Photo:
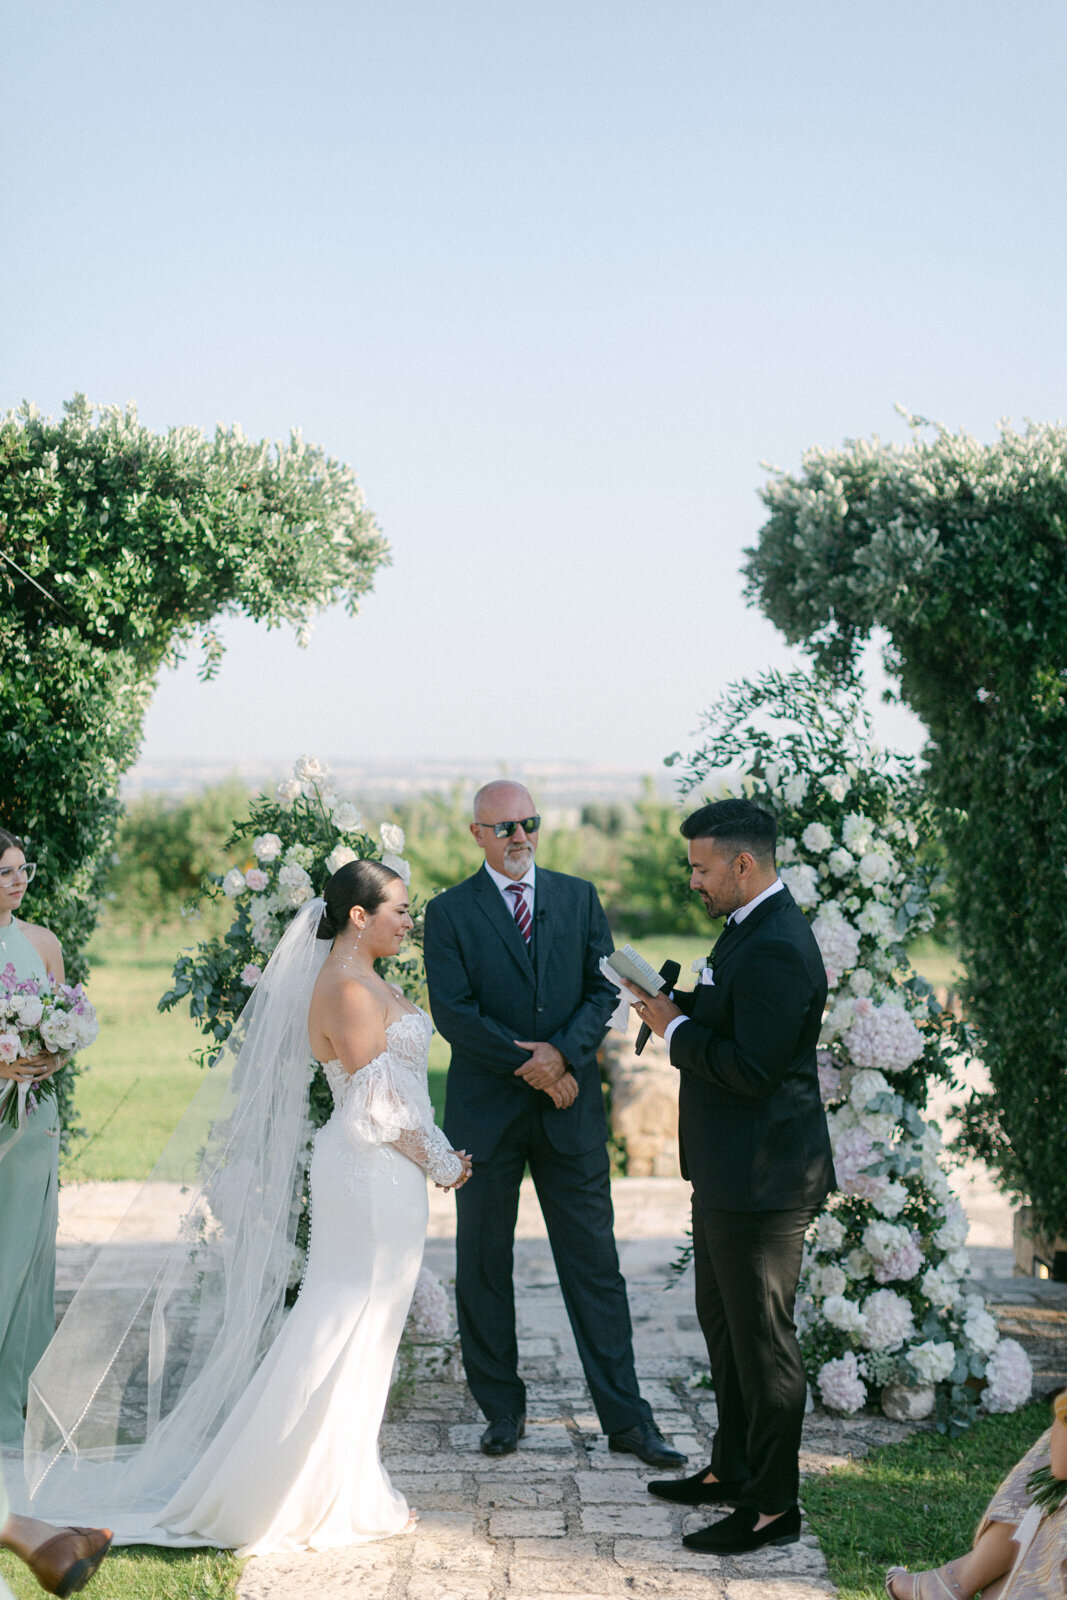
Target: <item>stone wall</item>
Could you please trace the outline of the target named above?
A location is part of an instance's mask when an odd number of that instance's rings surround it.
[[[652,1036],[639,1058],[635,1054],[636,1029],[624,1035],[610,1031],[601,1052],[602,1069],[611,1089],[611,1130],[616,1139],[625,1142],[628,1177],[677,1177],[679,1173],[677,1133],[678,1071],[671,1066],[663,1042]]]

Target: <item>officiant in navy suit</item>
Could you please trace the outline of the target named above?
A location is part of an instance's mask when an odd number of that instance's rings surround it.
[[[728,918],[700,983],[693,992],[648,997],[636,1008],[644,1021],[668,1043],[670,1061],[680,1071],[679,1142],[683,1175],[692,1181],[696,1309],[708,1350],[719,1415],[710,1464],[691,1477],[650,1483],[649,1492],[677,1504],[734,1506],[731,1516],[683,1538],[687,1547],[719,1554],[741,1553],[799,1538],[799,1448],[808,1386],[792,1317],[806,1229],[835,1183],[829,1135],[819,1089],[816,1054],[827,991],[825,967],[811,927],[775,871],[776,820],[748,799],[733,799],[704,805],[682,821],[694,889],[711,918]]]
[[[474,1156],[473,1179],[457,1193],[457,1312],[467,1383],[488,1421],[480,1446],[490,1456],[513,1452],[525,1428],[525,1387],[519,1375],[513,1283],[513,1249],[520,1185],[528,1164],[542,1210],[567,1312],[598,1417],[613,1450],[631,1452],[651,1465],[671,1467],[686,1461],[659,1434],[636,1380],[628,1302],[613,1233],[606,1124],[597,1055],[617,994],[599,971],[599,959],[613,949],[608,925],[592,883],[534,866],[541,820],[526,788],[501,779],[483,786],[475,797],[471,833],[486,858],[474,875],[431,900],[426,909],[424,951],[431,1009],[436,1027],[451,1046],[444,1126],[448,1139]]]

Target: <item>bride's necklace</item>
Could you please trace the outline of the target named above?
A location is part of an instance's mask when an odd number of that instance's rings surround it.
[[[0,951],[5,951],[7,938],[15,927],[15,920],[12,916],[7,924],[0,924]]]

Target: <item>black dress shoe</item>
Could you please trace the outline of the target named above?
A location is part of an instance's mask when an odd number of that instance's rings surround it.
[[[727,1517],[708,1527],[684,1536],[682,1542],[688,1549],[717,1554],[745,1554],[769,1545],[786,1545],[799,1541],[801,1522],[799,1506],[794,1505],[757,1532],[755,1526],[760,1513],[752,1506],[740,1506]]]
[[[740,1486],[719,1481],[705,1482],[710,1467],[704,1467],[691,1476],[669,1480],[652,1481],[646,1485],[648,1492],[665,1501],[685,1505],[713,1505],[717,1504],[736,1505],[740,1492]]]
[[[488,1456],[501,1456],[514,1452],[517,1448],[519,1440],[525,1433],[525,1413],[515,1418],[507,1416],[495,1419],[490,1423],[481,1436],[480,1445],[481,1451]]]
[[[613,1451],[633,1454],[650,1466],[665,1468],[684,1466],[688,1458],[668,1445],[653,1422],[641,1422],[628,1429],[608,1435],[609,1448]]]

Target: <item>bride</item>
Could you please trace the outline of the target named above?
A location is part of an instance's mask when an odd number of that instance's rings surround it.
[[[425,1074],[432,1023],[374,971],[375,960],[396,954],[412,925],[404,880],[379,861],[346,863],[294,920],[140,1197],[92,1268],[31,1380],[25,1456],[27,1512],[54,1522],[84,1522],[104,1507],[117,1543],[230,1546],[245,1554],[335,1547],[401,1533],[415,1520],[381,1465],[377,1441],[395,1356],[420,1267],[427,1219],[426,1174],[442,1187],[462,1186],[472,1170],[467,1153],[452,1151],[434,1123]],[[313,1213],[305,1274],[294,1309],[284,1315],[309,1131],[307,1104],[313,1055],[325,1066],[336,1109],[315,1138],[309,1174]],[[162,1182],[188,1186],[182,1225],[164,1260],[144,1242]]]

